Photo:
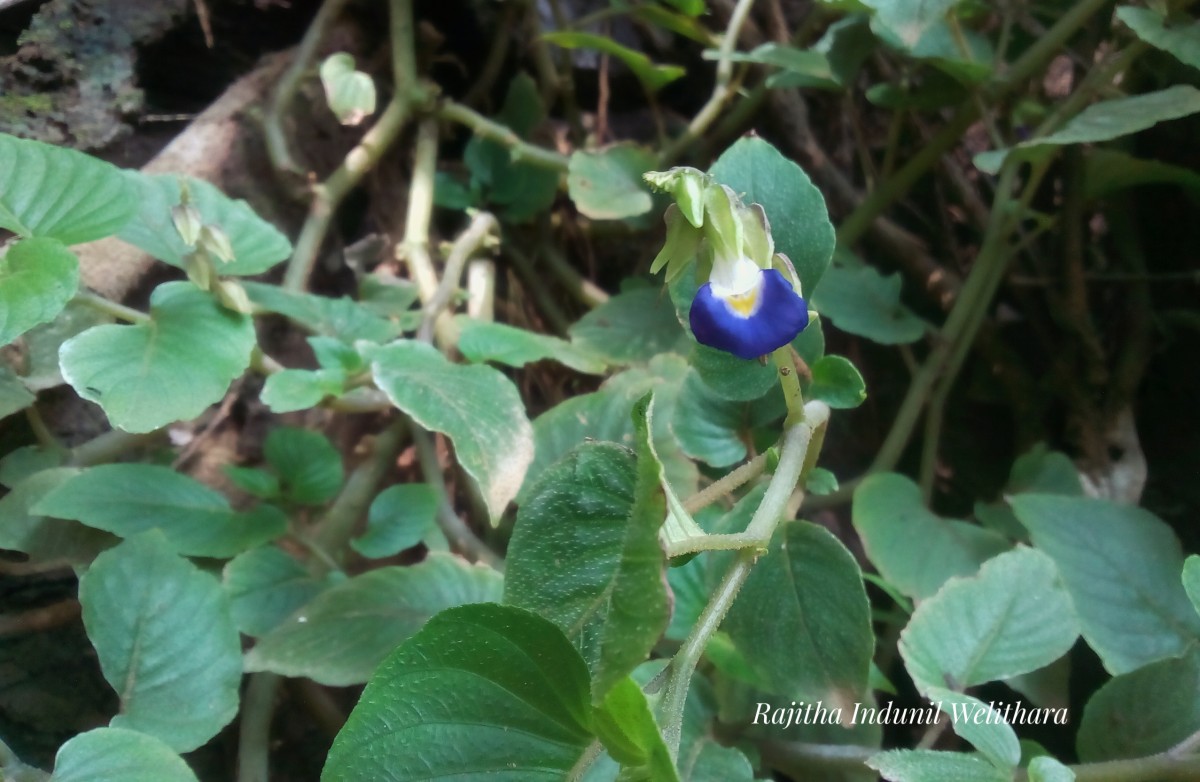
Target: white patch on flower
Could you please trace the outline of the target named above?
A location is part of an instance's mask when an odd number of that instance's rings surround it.
[[[724,299],[747,294],[761,285],[761,268],[748,257],[743,256],[733,261],[715,260],[709,280],[714,296]]]

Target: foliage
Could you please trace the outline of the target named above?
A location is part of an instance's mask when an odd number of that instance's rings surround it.
[[[1168,388],[1148,370],[1149,333],[1194,343],[1195,302],[1152,314],[1144,283],[1168,265],[1144,250],[1129,190],[1150,185],[1194,196],[1200,176],[1182,155],[1147,156],[1143,139],[1166,139],[1200,113],[1200,29],[1179,2],[1112,8],[1091,0],[1044,9],[950,1],[811,2],[798,29],[742,0],[729,9],[692,0],[612,5],[543,33],[536,5],[472,9],[483,20],[506,13],[479,83],[461,100],[436,58],[417,48],[411,2],[391,2],[392,83],[377,74],[377,59],[338,51],[317,66],[307,45],[264,111],[269,155],[285,182],[298,172],[284,115],[304,78],[358,142],[325,179],[313,171],[308,218],[294,239],[209,182],[122,169],[63,146],[0,134],[0,328],[0,545],[21,570],[73,566],[81,624],[111,698],[103,715],[40,758],[19,736],[0,746],[0,777],[17,779],[188,780],[207,778],[198,759],[236,719],[239,782],[272,776],[272,715],[284,681],[324,715],[354,701],[325,757],[321,779],[815,780],[918,782],[1149,782],[1200,776],[1200,557],[1175,505],[1148,491],[1138,440],[1121,427],[1138,397]],[[373,194],[394,192],[397,170],[410,179],[393,258],[316,264],[339,206],[368,176]],[[83,287],[78,245],[102,239],[129,244],[163,263],[139,309]],[[627,82],[646,102],[659,134],[617,131],[609,88]],[[61,422],[55,401],[90,408],[112,428],[85,438]],[[693,107],[684,94],[696,84],[681,55],[716,61],[712,97]],[[46,621],[33,612],[2,623],[3,635]],[[806,101],[852,126],[832,133]],[[387,149],[412,139],[412,169]],[[601,89],[577,91],[594,62]],[[225,430],[241,436],[236,451],[216,445]],[[765,132],[731,140],[757,116]],[[829,156],[821,136],[850,140]],[[320,689],[366,686],[332,700]],[[1195,404],[1176,405],[1184,433]],[[690,112],[677,128],[660,108]]]

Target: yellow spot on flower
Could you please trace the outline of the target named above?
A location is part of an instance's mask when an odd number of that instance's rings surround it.
[[[724,298],[724,302],[733,313],[743,318],[748,318],[752,316],[757,309],[759,301],[759,290],[757,286],[744,293],[733,295]]]

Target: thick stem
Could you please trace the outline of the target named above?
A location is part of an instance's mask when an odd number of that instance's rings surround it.
[[[439,107],[437,112],[439,117],[444,120],[458,123],[469,127],[476,135],[496,142],[508,148],[514,160],[518,160],[562,173],[567,171],[568,159],[560,154],[526,142],[511,129],[486,117],[463,104],[447,99]]]
[[[239,741],[237,782],[269,782],[269,755],[270,727],[277,695],[283,680],[277,673],[259,672],[250,676],[244,699],[241,720],[239,726]]]
[[[444,313],[460,285],[462,275],[469,257],[487,243],[488,237],[500,227],[496,218],[488,212],[479,212],[474,217],[468,227],[454,242],[447,256],[441,281],[434,293],[425,304],[422,323],[417,333],[417,338],[426,342],[431,341],[436,326],[440,343],[443,348],[450,347],[457,341],[454,326],[449,316]]]

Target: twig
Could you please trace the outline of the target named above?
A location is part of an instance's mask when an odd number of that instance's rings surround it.
[[[723,497],[730,495],[734,491],[760,475],[765,470],[768,460],[768,454],[764,452],[745,463],[686,499],[682,503],[685,510],[689,513],[693,514]]]
[[[422,302],[428,302],[436,294],[438,279],[429,250],[429,237],[433,206],[434,184],[438,150],[437,126],[435,121],[427,119],[419,123],[414,153],[414,164],[410,187],[403,242],[396,249],[396,258],[407,265]]]
[[[714,89],[708,100],[692,120],[686,130],[659,154],[659,166],[665,166],[674,161],[696,140],[702,136],[709,127],[718,117],[725,104],[736,91],[733,76],[733,65],[732,56],[737,46],[739,35],[753,5],[753,0],[737,0],[719,49]]]
[[[275,170],[301,176],[303,171],[292,155],[286,134],[283,127],[283,119],[287,113],[307,70],[315,57],[318,46],[325,33],[340,13],[347,0],[325,0],[321,6],[296,50],[291,63],[280,79],[270,98],[263,120],[264,137],[269,157]]]
[[[443,100],[437,110],[438,116],[442,119],[467,126],[478,136],[494,141],[508,148],[514,160],[518,160],[563,173],[567,171],[568,159],[561,154],[524,141],[510,128],[486,117],[465,105],[451,100]]]
[[[542,257],[551,273],[557,278],[558,282],[582,304],[589,308],[594,308],[606,302],[610,297],[608,293],[591,281],[582,276],[568,261],[558,247],[549,242],[544,242],[540,248]]]
[[[496,218],[488,212],[479,212],[473,218],[469,226],[454,242],[448,254],[441,281],[434,293],[425,304],[422,322],[417,333],[417,339],[428,342],[432,340],[435,324],[439,333],[439,340],[445,348],[456,342],[453,323],[444,311],[451,301],[455,292],[459,288],[462,275],[469,257],[485,244],[490,234],[500,228]]]

